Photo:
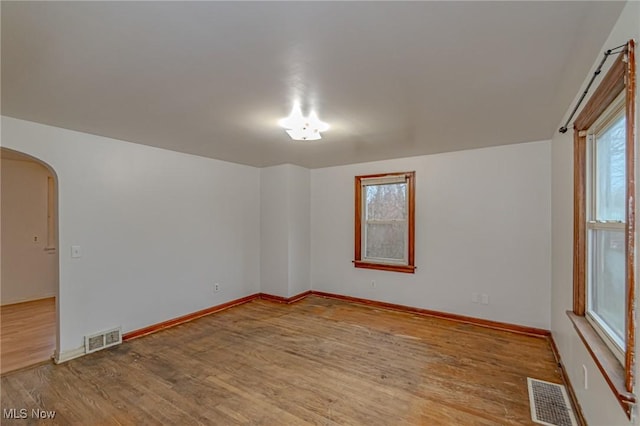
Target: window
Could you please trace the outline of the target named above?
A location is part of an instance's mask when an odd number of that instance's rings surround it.
[[[574,124],[574,255],[573,310],[567,313],[584,344],[629,418],[636,399],[634,394],[635,346],[635,137],[635,69],[634,41],[631,40],[612,66],[581,112]]]
[[[415,195],[415,172],[396,173],[361,176],[355,177],[355,254],[354,267],[376,269],[399,272],[414,273],[415,269],[414,261]]]
[[[586,317],[620,362],[624,364],[625,326],[625,278],[626,176],[626,121],[624,111],[624,96],[620,96],[587,132],[587,209],[586,286]]]

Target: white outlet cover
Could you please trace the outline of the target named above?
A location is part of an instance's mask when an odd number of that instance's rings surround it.
[[[482,294],[481,299],[481,303],[485,305],[488,305],[489,303],[489,296],[486,294]]]
[[[71,257],[74,258],[80,258],[82,255],[81,251],[81,247],[78,245],[74,245],[72,246],[71,247]]]

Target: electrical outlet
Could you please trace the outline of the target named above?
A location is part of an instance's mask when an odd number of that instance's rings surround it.
[[[376,284],[375,280],[372,280],[371,283],[371,288],[375,289],[376,287],[377,289]]]
[[[220,289],[220,284],[218,283],[214,283],[214,292],[218,292]]]
[[[484,305],[488,305],[489,303],[489,295],[485,294],[482,294],[481,297],[481,303]]]

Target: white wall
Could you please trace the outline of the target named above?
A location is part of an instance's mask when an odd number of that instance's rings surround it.
[[[120,325],[126,332],[248,295],[259,291],[260,223],[260,171],[254,168],[61,129],[2,116],[2,146],[29,154],[49,164],[57,174],[59,186],[59,226],[60,270],[59,301],[60,349],[64,352],[81,346],[83,335]],[[70,258],[71,245],[81,245],[82,258]],[[213,293],[213,282],[221,283],[221,291]]]
[[[311,170],[311,264],[313,289],[523,325],[549,329],[550,325],[550,146],[549,142],[529,143]],[[354,176],[386,172],[399,172],[416,170],[416,274],[407,274],[354,268]],[[489,294],[490,305],[472,304],[472,293]],[[376,281],[376,288],[371,288],[371,281]]]
[[[567,317],[566,311],[572,309],[572,286],[573,198],[573,136],[570,130],[565,135],[555,133],[552,142],[552,296],[551,329],[566,369],[580,402],[583,411],[589,424],[596,426],[626,425],[630,424],[617,401]],[[623,44],[631,38],[640,39],[640,2],[628,2],[607,41],[599,52],[594,52],[594,63],[592,71],[586,76],[582,87],[557,128],[564,124],[579,95],[583,92],[587,82],[591,77],[605,50]],[[588,369],[588,389],[584,389],[582,365]],[[613,61],[610,59],[602,75],[605,75],[606,71]],[[633,424],[640,424],[637,420]]]
[[[289,206],[290,231],[289,236],[289,297],[311,290],[310,263],[311,238],[310,221],[310,170],[297,166],[289,166],[288,170],[290,195]]]
[[[286,164],[261,169],[261,292],[284,297],[290,297],[301,293],[310,289],[310,170],[294,165]]]
[[[3,305],[55,296],[57,291],[57,257],[54,251],[44,251],[47,246],[48,224],[47,217],[48,183],[49,171],[42,165],[32,161],[22,161],[2,159],[1,164],[1,220],[2,232],[1,280],[0,303]]]
[[[289,263],[289,244],[288,173],[287,165],[264,168],[260,170],[261,182],[261,198],[260,202],[261,214],[261,255],[260,259],[261,291],[273,295],[288,297]]]

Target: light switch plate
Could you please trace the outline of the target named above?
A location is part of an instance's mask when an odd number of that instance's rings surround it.
[[[81,247],[78,245],[75,245],[71,246],[71,257],[74,258],[80,258],[81,256]]]

